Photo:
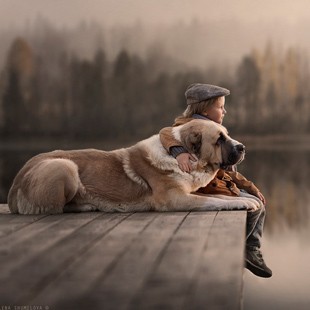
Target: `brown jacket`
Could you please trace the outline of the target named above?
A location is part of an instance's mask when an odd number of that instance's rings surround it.
[[[247,180],[244,176],[239,173],[235,171],[229,171],[220,169],[214,179],[205,187],[198,190],[198,192],[209,194],[220,194],[232,196],[239,196],[240,192],[240,189],[246,190],[250,194],[257,196],[260,191],[251,181]],[[172,127],[167,127],[162,129],[159,133],[161,142],[165,149],[170,153],[170,147],[181,146],[183,145],[173,137],[172,131]],[[194,118],[179,118],[173,126],[177,126],[189,122]]]

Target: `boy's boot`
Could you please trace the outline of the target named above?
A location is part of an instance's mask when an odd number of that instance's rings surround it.
[[[268,268],[264,261],[262,254],[259,248],[257,247],[246,247],[245,267],[257,276],[261,277],[268,278],[272,276],[272,272],[270,268]]]

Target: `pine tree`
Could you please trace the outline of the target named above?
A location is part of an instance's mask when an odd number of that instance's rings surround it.
[[[35,107],[30,105],[32,93],[31,84],[33,76],[33,56],[32,51],[29,45],[25,40],[18,38],[13,42],[8,54],[7,65],[5,71],[6,81],[3,93],[2,104],[3,104],[4,134],[13,135],[30,132],[34,123],[35,115]]]

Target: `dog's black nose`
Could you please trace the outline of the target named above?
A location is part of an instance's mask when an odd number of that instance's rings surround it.
[[[239,153],[241,153],[245,151],[245,146],[243,144],[240,144],[236,145],[236,148]]]

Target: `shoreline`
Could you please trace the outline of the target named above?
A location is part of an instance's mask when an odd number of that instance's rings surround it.
[[[46,138],[42,137],[34,138],[36,137],[24,137],[26,138],[2,139],[0,146],[0,151],[46,151],[60,149],[74,149],[95,148],[109,151],[118,148],[128,147],[147,137],[138,138],[114,139],[105,140],[95,139],[80,139],[57,137],[50,137]],[[248,150],[283,150],[287,151],[294,150],[310,150],[310,134],[301,134],[295,135],[291,134],[289,135],[266,135],[262,136],[254,135],[235,135],[234,138],[244,144]]]

